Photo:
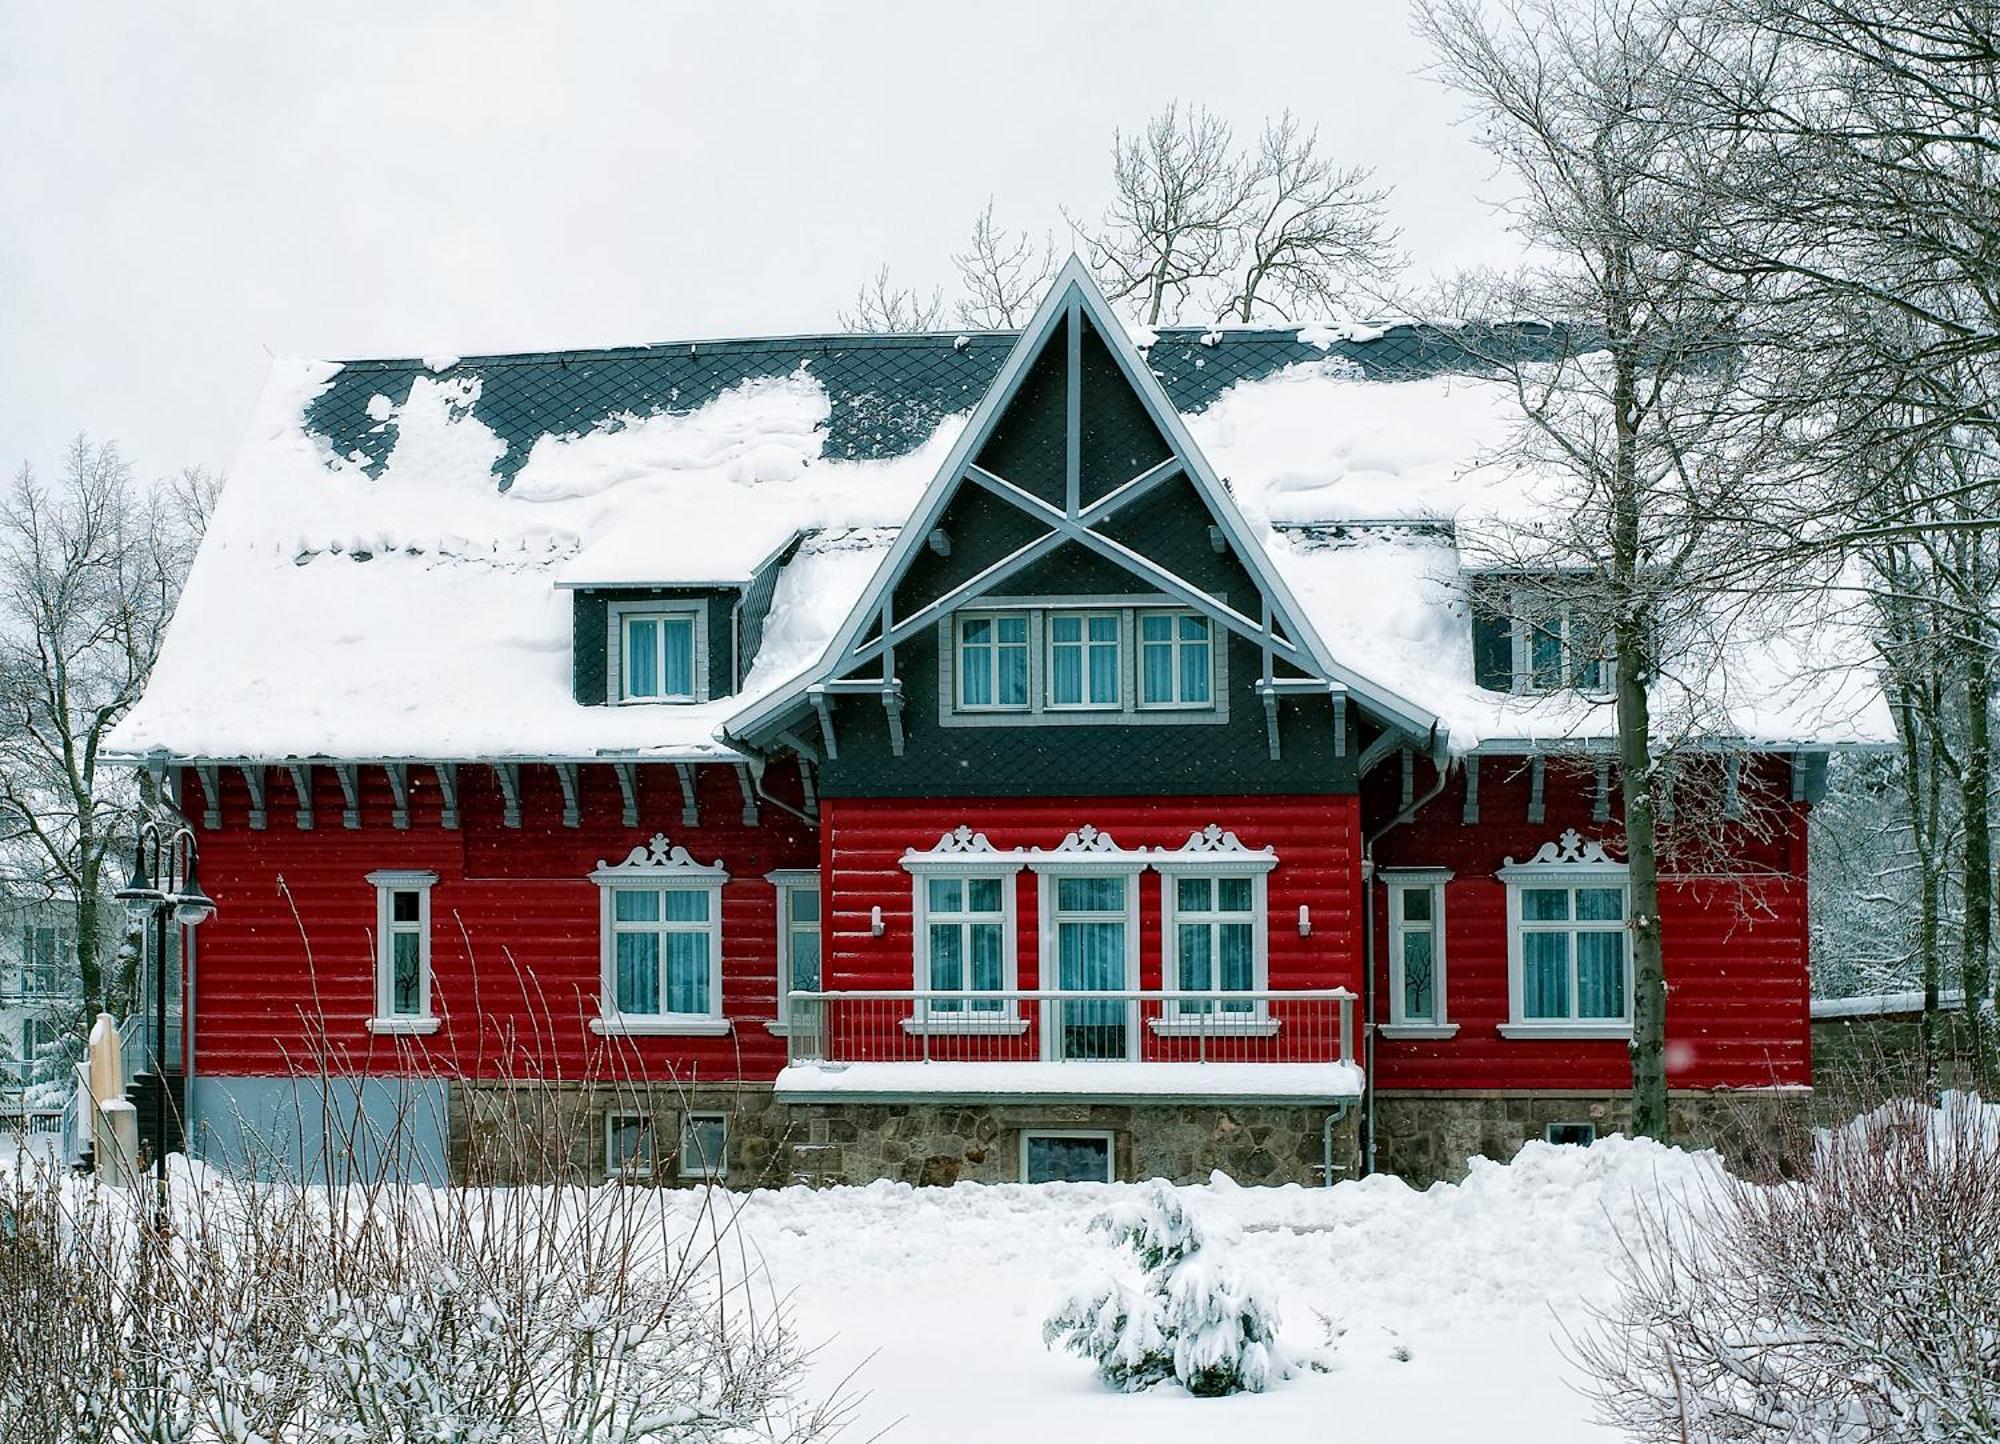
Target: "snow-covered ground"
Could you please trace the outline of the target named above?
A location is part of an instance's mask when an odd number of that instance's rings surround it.
[[[1350,1444],[1477,1437],[1488,1444],[1551,1444],[1616,1437],[1592,1424],[1556,1343],[1563,1324],[1585,1324],[1589,1302],[1605,1296],[1622,1229],[1649,1197],[1699,1186],[1718,1166],[1714,1158],[1611,1137],[1587,1149],[1532,1144],[1508,1167],[1479,1161],[1465,1183],[1418,1192],[1386,1177],[1326,1189],[1243,1189],[1223,1181],[1182,1191],[1204,1222],[1240,1228],[1228,1256],[1279,1285],[1288,1340],[1311,1346],[1340,1329],[1330,1372],[1305,1374],[1265,1394],[1198,1400],[1170,1384],[1133,1397],[1106,1390],[1086,1361],[1044,1350],[1039,1329],[1049,1309],[1111,1262],[1110,1249],[1085,1229],[1119,1185],[871,1187],[750,1193],[732,1200],[743,1235],[809,1340],[824,1342],[815,1368],[824,1387],[854,1370],[853,1386],[866,1394],[852,1437],[954,1441],[1129,1440],[1160,1444],[1343,1439]]]

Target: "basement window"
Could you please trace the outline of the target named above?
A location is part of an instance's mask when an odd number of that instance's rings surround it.
[[[1545,1133],[1545,1140],[1551,1144],[1589,1146],[1596,1141],[1597,1132],[1595,1123],[1585,1122],[1561,1121],[1548,1124]]]
[[[1069,1130],[1023,1131],[1021,1137],[1022,1181],[1031,1184],[1061,1182],[1111,1183],[1115,1181],[1115,1142],[1112,1133]]]
[[[654,1167],[654,1126],[650,1115],[635,1113],[614,1113],[605,1115],[606,1175],[613,1180],[651,1178]]]
[[[679,1176],[683,1178],[721,1180],[727,1176],[727,1116],[719,1113],[687,1113],[683,1115],[678,1165]]]

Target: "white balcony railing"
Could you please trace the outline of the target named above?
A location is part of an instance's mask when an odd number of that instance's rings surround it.
[[[788,1061],[794,1063],[859,1064],[920,1062],[1015,1063],[1097,1061],[1300,1065],[1351,1062],[1353,991],[1328,989],[1188,993],[1156,990],[1020,990],[956,993],[921,990],[795,991],[788,996]]]

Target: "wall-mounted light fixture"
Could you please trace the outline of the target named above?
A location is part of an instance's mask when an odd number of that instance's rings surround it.
[[[886,929],[881,906],[877,905],[871,908],[870,919],[870,931],[872,936],[879,937],[885,934]]]
[[[1312,930],[1312,926],[1309,905],[1301,904],[1298,909],[1297,931],[1301,937],[1310,937]]]

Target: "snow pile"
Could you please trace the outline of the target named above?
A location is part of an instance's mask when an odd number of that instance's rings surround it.
[[[1044,1323],[1043,1340],[1093,1360],[1107,1385],[1124,1392],[1135,1392],[1172,1378],[1194,1395],[1208,1397],[1264,1390],[1290,1373],[1278,1343],[1280,1315],[1268,1283],[1240,1273],[1216,1257],[1220,1240],[1199,1224],[1180,1195],[1166,1183],[1155,1181],[1142,1185],[1092,1220],[1091,1233],[1107,1237],[1132,1256],[1139,1270],[1136,1282],[1116,1273],[1072,1294]]]

